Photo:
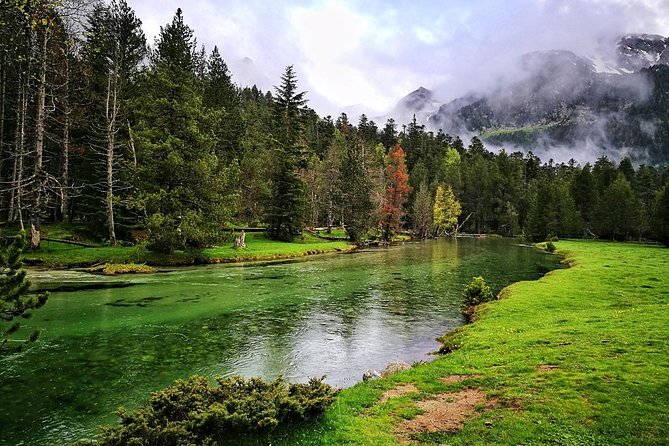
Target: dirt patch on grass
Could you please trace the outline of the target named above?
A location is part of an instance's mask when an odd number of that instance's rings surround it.
[[[539,365],[537,368],[538,371],[543,372],[549,372],[554,371],[559,369],[559,366],[555,365]]]
[[[483,376],[484,375],[462,374],[457,374],[455,375],[451,375],[440,379],[441,382],[447,384],[452,384],[463,381],[467,379],[478,378],[482,378]]]
[[[417,402],[415,406],[425,412],[410,420],[400,423],[395,432],[402,441],[410,441],[410,436],[415,434],[424,433],[440,432],[460,429],[466,420],[471,418],[478,412],[489,408],[495,404],[496,400],[487,400],[484,392],[478,389],[468,389],[455,393],[446,393],[437,395],[432,399]]]
[[[415,385],[411,383],[403,385],[397,386],[391,389],[384,392],[380,399],[379,403],[384,403],[393,398],[396,398],[406,394],[413,393],[417,393],[419,392]]]

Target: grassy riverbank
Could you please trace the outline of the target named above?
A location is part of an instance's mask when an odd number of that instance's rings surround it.
[[[556,243],[558,250],[573,267],[555,271],[536,281],[515,283],[503,291],[501,300],[478,307],[476,322],[463,328],[448,341],[459,349],[432,362],[382,380],[360,384],[341,393],[320,423],[292,432],[277,443],[284,445],[392,445],[416,439],[420,444],[477,445],[667,445],[669,441],[669,250],[661,247],[588,241],[566,241]],[[462,428],[444,431],[449,426]]]
[[[351,250],[353,246],[344,241],[327,241],[307,234],[301,239],[291,243],[269,240],[264,233],[247,233],[246,238],[247,248],[236,249],[232,247],[232,242],[222,246],[214,247],[195,252],[179,251],[170,255],[151,252],[140,246],[116,246],[86,247],[43,241],[39,252],[25,252],[24,260],[26,264],[53,267],[87,266],[99,263],[121,264],[126,263],[145,263],[149,265],[162,266],[188,265],[195,263],[215,263],[260,260],[268,260],[297,257],[313,254]]]

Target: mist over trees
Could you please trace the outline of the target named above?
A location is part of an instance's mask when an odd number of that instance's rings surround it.
[[[2,2],[0,13],[0,221],[30,231],[33,248],[39,247],[41,223],[76,222],[110,244],[130,241],[131,230],[145,230],[147,248],[168,253],[227,242],[231,225],[265,227],[270,238],[294,241],[307,228],[343,226],[352,242],[360,242],[372,237],[390,239],[396,232],[411,231],[421,238],[458,231],[529,237],[536,240],[555,237],[649,238],[668,241],[667,166],[633,165],[627,158],[617,164],[602,156],[593,164],[544,162],[530,152],[490,152],[476,136],[467,144],[457,137],[427,130],[414,119],[406,125],[391,120],[379,125],[364,115],[354,124],[347,115],[321,117],[308,106],[308,94],[300,89],[299,74],[289,65],[272,93],[237,85],[217,47],[209,51],[197,44],[195,31],[185,23],[180,9],[149,48],[141,28],[141,20],[124,0],[91,4],[73,1],[34,0]]]

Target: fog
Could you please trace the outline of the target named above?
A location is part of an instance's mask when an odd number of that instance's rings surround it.
[[[532,51],[551,49],[567,49],[586,56],[605,53],[620,35],[631,32],[666,33],[669,28],[669,3],[665,0],[520,0],[501,2],[491,0],[393,1],[370,0],[269,2],[258,0],[193,0],[185,4],[176,0],[129,0],[144,23],[145,32],[150,40],[159,33],[159,27],[170,21],[177,7],[182,7],[186,22],[195,29],[198,42],[210,50],[217,45],[233,73],[235,81],[241,85],[257,84],[265,90],[277,84],[284,67],[293,63],[299,77],[301,87],[309,92],[310,105],[323,115],[337,115],[344,107],[363,106],[371,110],[390,110],[401,97],[421,86],[435,90],[442,101],[448,101],[472,91],[491,90],[502,79],[513,75],[520,55]],[[245,58],[252,60],[252,66],[244,63]]]
[[[436,101],[443,103],[471,94],[490,94],[524,77],[522,55],[535,51],[566,50],[593,59],[600,70],[612,59],[618,38],[629,33],[669,34],[669,0],[513,0],[506,2],[490,0],[366,0],[297,0],[289,2],[269,2],[261,0],[193,0],[185,4],[176,0],[128,0],[144,23],[144,30],[150,41],[159,33],[160,26],[170,21],[178,6],[182,8],[185,20],[195,31],[199,43],[210,50],[217,45],[233,75],[233,80],[240,86],[256,85],[263,90],[272,90],[287,65],[294,65],[300,89],[308,92],[309,105],[322,115],[338,116],[344,110],[355,123],[360,113],[381,119],[388,117],[402,97],[423,85],[434,92]],[[399,116],[398,122],[406,121],[407,116]]]

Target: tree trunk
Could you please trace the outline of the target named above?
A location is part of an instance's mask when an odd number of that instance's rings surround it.
[[[36,111],[35,138],[35,153],[34,174],[37,185],[33,205],[30,211],[30,219],[32,235],[31,240],[31,245],[32,249],[39,249],[40,244],[41,214],[43,204],[42,199],[42,192],[43,187],[42,182],[43,157],[45,130],[45,119],[46,109],[45,105],[46,95],[46,77],[47,55],[48,28],[45,27],[43,31],[40,56],[39,77]]]
[[[0,64],[0,131],[0,185],[5,183],[3,176],[4,169],[3,163],[5,159],[5,122],[6,90],[6,56],[3,52]],[[6,198],[5,194],[0,191],[0,209],[5,209],[4,203]]]
[[[133,167],[137,167],[137,160],[135,147],[134,140],[131,127],[130,125],[130,121],[128,118],[127,123],[128,127],[129,143],[131,149],[133,160]]]
[[[72,113],[70,102],[70,72],[69,65],[70,61],[69,56],[69,47],[65,61],[65,88],[63,97],[64,109],[63,140],[61,190],[61,215],[64,222],[70,222],[69,201],[69,165],[71,113]]]
[[[25,230],[23,216],[23,207],[22,203],[23,193],[23,180],[24,162],[25,140],[26,134],[25,129],[26,125],[28,101],[28,92],[27,94],[30,72],[30,65],[29,63],[27,74],[19,76],[19,105],[17,109],[17,125],[16,130],[14,162],[12,190],[10,200],[10,220],[14,221],[18,218],[21,230]]]
[[[115,138],[117,114],[117,73],[116,68],[109,74],[108,81],[106,103],[106,113],[107,127],[106,131],[107,143],[106,165],[107,181],[106,197],[105,197],[109,242],[112,246],[116,244],[116,239],[114,223],[113,194],[113,167],[115,143]]]

